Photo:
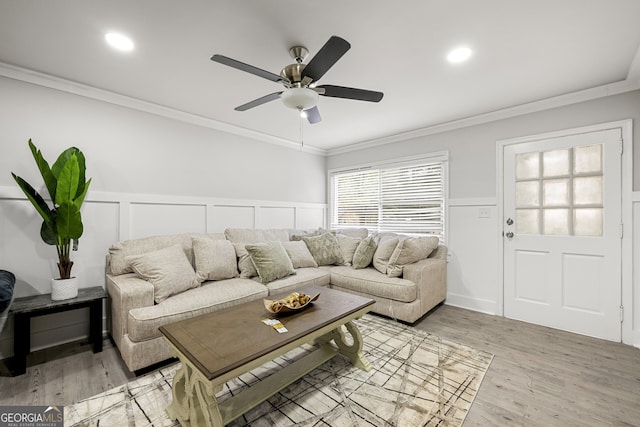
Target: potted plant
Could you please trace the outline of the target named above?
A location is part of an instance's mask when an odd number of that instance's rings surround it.
[[[52,279],[52,300],[72,298],[77,297],[77,278],[70,276],[73,263],[70,258],[70,249],[77,250],[78,240],[83,233],[83,224],[80,210],[92,179],[86,181],[85,172],[85,158],[82,152],[76,147],[71,147],[62,152],[51,168],[30,138],[28,143],[49,195],[53,208],[49,206],[43,197],[28,183],[20,177],[12,173],[14,179],[42,218],[43,222],[40,231],[41,238],[46,244],[56,246],[58,258],[59,279]]]

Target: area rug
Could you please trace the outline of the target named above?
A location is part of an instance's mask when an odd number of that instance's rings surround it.
[[[363,336],[364,354],[373,367],[368,373],[352,366],[349,360],[340,355],[335,357],[231,423],[230,426],[441,426],[460,426],[464,421],[493,357],[488,353],[450,342],[412,327],[373,315],[366,315],[356,322]],[[138,378],[124,385],[66,407],[64,412],[65,426],[178,426],[177,422],[170,420],[164,410],[172,400],[171,387],[173,375],[179,367],[179,362]],[[217,399],[221,401],[287,365],[312,350],[308,344],[227,383]]]

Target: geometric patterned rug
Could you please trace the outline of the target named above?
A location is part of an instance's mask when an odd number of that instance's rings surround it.
[[[493,358],[491,354],[447,341],[438,337],[391,320],[368,314],[355,322],[363,335],[363,353],[373,367],[368,373],[354,367],[348,359],[338,355],[228,425],[233,426],[450,426],[461,426]],[[172,398],[171,389],[173,375],[180,366],[179,362],[137,378],[126,384],[64,408],[65,426],[178,426],[177,422],[169,419],[165,411]],[[314,347],[305,345],[241,376],[227,383],[217,398],[222,401],[308,353]]]

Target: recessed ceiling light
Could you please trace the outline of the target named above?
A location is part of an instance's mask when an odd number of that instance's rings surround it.
[[[472,52],[471,48],[465,47],[460,47],[453,50],[447,55],[447,59],[449,62],[456,63],[462,62],[466,60],[471,56]]]
[[[119,33],[112,32],[105,35],[105,38],[108,44],[114,48],[123,51],[129,51],[133,50],[134,46],[133,41],[129,38]]]

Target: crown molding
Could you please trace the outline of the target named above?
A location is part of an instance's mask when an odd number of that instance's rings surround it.
[[[640,89],[640,79],[632,80],[628,79],[621,81],[596,87],[558,96],[478,115],[397,134],[327,150],[327,155],[331,156],[417,138],[486,123],[569,105],[632,91]],[[640,69],[640,57],[636,57],[636,61]]]
[[[630,81],[640,82],[640,45],[633,59],[628,72],[627,80]]]
[[[632,91],[640,89],[640,48],[632,63],[626,80],[579,91],[457,120],[361,142],[328,150],[306,145],[302,148],[298,142],[255,131],[249,129],[131,97],[47,74],[0,62],[0,76],[77,95],[176,120],[239,136],[321,156],[332,156],[440,133],[546,110]]]
[[[310,146],[300,147],[300,143],[227,123],[142,100],[47,74],[0,62],[0,76],[92,99],[156,115],[200,126],[211,129],[297,150],[318,155],[326,156],[326,150]]]

